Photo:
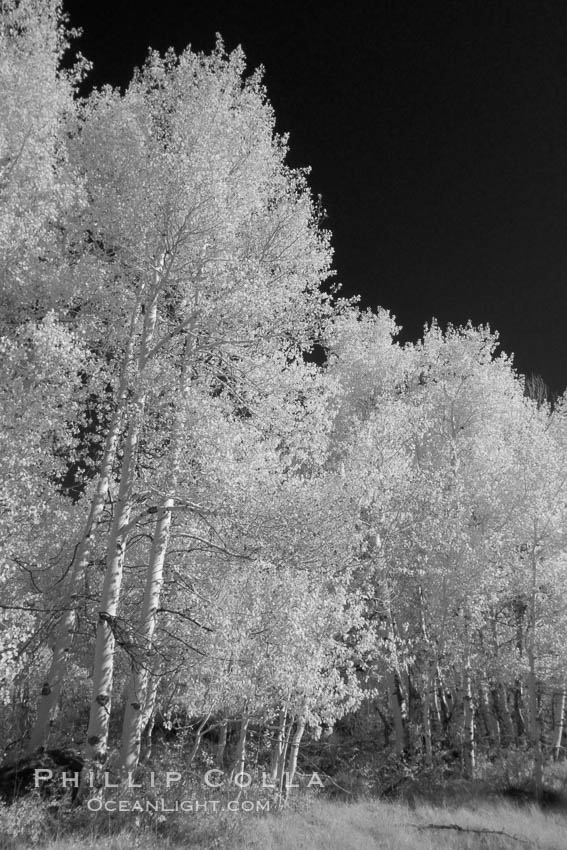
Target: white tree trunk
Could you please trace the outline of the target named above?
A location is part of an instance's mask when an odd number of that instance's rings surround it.
[[[554,725],[553,750],[553,757],[555,761],[559,760],[561,755],[563,734],[565,727],[565,713],[567,705],[567,683],[564,683],[562,690],[556,697],[554,705],[553,719]]]
[[[142,718],[146,697],[149,674],[152,665],[153,637],[157,620],[157,615],[164,577],[164,565],[170,538],[171,522],[171,514],[174,504],[181,447],[183,440],[183,418],[178,408],[171,438],[171,480],[169,491],[159,512],[149,558],[141,617],[136,636],[137,651],[132,659],[132,668],[129,680],[122,734],[122,742],[119,762],[121,771],[133,771],[138,764],[143,726]],[[182,399],[186,391],[188,360],[194,344],[193,323],[190,327],[190,342],[185,348],[181,369],[179,388],[179,394]]]
[[[516,735],[513,721],[508,702],[508,689],[504,683],[500,683],[497,687],[494,696],[500,732],[501,745],[505,748],[515,741]]]
[[[407,732],[406,728],[407,718],[407,703],[403,691],[401,666],[397,648],[398,644],[396,626],[391,607],[391,601],[389,584],[387,578],[383,578],[381,585],[384,612],[387,619],[387,634],[390,653],[390,668],[387,674],[387,683],[390,709],[393,717],[396,753],[401,758],[405,752],[407,747]]]
[[[419,590],[420,608],[420,620],[422,637],[426,648],[426,670],[423,677],[423,691],[421,697],[422,731],[426,766],[431,767],[433,763],[431,711],[432,694],[434,687],[435,674],[437,663],[434,657],[434,650],[430,641],[427,627],[425,601],[421,586]]]
[[[149,681],[147,685],[146,696],[142,713],[141,723],[143,743],[142,759],[146,761],[151,757],[152,747],[152,740],[155,718],[155,710],[157,695],[160,679],[159,671],[160,665],[158,662],[149,673]]]
[[[433,684],[433,672],[430,666],[425,681],[424,692],[422,695],[422,725],[425,756],[425,762],[427,767],[431,767],[433,763],[432,730],[431,717],[431,699]]]
[[[474,708],[471,669],[471,641],[469,615],[465,612],[465,654],[463,674],[463,688],[462,692],[463,708],[463,760],[465,776],[470,779],[474,778],[476,765],[476,749]]]
[[[543,757],[538,707],[536,659],[536,630],[538,613],[537,608],[537,559],[534,542],[532,547],[531,558],[532,575],[530,604],[531,634],[528,644],[529,675],[528,679],[529,697],[529,734],[534,760],[533,778],[536,801],[541,802],[543,794]]]
[[[274,781],[278,778],[281,772],[281,765],[282,755],[284,748],[284,742],[287,712],[284,708],[279,712],[277,731],[272,743],[271,764],[271,777]]]
[[[306,726],[306,715],[301,715],[296,722],[296,726],[290,745],[287,774],[286,778],[287,782],[286,791],[292,784],[297,768],[297,763],[299,750]]]
[[[160,596],[163,580],[164,565],[169,539],[173,498],[168,498],[159,512],[150,553],[142,610],[140,627],[135,636],[136,645],[132,662],[132,671],[130,676],[123,725],[120,767],[122,771],[133,771],[138,764],[143,726],[143,717],[147,694],[150,669],[153,634],[155,629]]]
[[[106,761],[114,666],[115,637],[114,631],[119,601],[136,474],[136,465],[139,441],[143,425],[147,390],[144,372],[157,318],[157,296],[146,308],[144,326],[138,363],[138,377],[139,385],[132,404],[132,412],[124,448],[119,487],[108,545],[107,562],[97,626],[93,678],[93,691],[87,736],[87,761],[92,763],[95,768],[103,765]]]
[[[246,742],[249,723],[249,717],[245,715],[241,721],[239,738],[234,765],[234,774],[238,775],[244,772],[246,756]]]
[[[28,748],[30,752],[46,745],[51,721],[57,706],[66,670],[66,663],[76,629],[77,605],[83,590],[82,585],[91,554],[93,536],[101,517],[108,494],[112,477],[112,470],[117,448],[127,395],[129,372],[133,354],[135,319],[132,320],[120,381],[117,405],[108,430],[96,488],[93,496],[89,513],[82,537],[76,549],[70,569],[70,589],[65,600],[66,608],[57,625],[54,636],[53,654],[49,670],[44,681],[35,724],[32,731]]]

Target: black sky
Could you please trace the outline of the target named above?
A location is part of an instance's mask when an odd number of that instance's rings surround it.
[[[384,306],[392,311],[404,328],[403,339],[415,339],[433,315],[442,323],[488,323],[500,332],[503,350],[514,353],[519,371],[540,373],[554,391],[564,391],[567,380],[567,2],[542,0],[426,0],[275,1],[267,0],[163,0],[146,5],[127,0],[65,0],[72,25],[85,29],[79,47],[94,64],[93,83],[127,84],[134,66],[143,63],[148,47],[211,51],[218,31],[229,50],[241,43],[252,68],[263,63],[269,98],[275,109],[280,132],[290,132],[291,165],[312,165],[311,190],[322,195],[335,250],[335,268],[345,294],[361,294],[363,306]]]

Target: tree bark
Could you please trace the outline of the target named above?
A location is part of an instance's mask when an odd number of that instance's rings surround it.
[[[431,699],[432,682],[429,670],[428,672],[422,699],[422,728],[425,756],[425,763],[427,767],[431,767],[433,763],[432,730],[430,705]]]
[[[475,741],[475,725],[472,680],[471,672],[470,625],[467,614],[465,614],[465,657],[463,673],[463,763],[465,777],[470,779],[474,778],[476,762]]]
[[[160,596],[163,582],[164,565],[169,539],[173,498],[169,497],[159,512],[151,548],[146,579],[140,626],[135,640],[141,645],[135,648],[132,660],[132,670],[129,681],[123,726],[120,759],[120,769],[125,772],[134,770],[139,760],[143,722],[143,713],[147,695],[150,670],[153,634],[155,629]]]
[[[536,659],[536,629],[538,612],[537,607],[537,559],[534,542],[531,553],[531,583],[530,606],[531,632],[527,647],[528,651],[529,673],[528,681],[529,693],[529,734],[534,760],[534,769],[533,776],[535,797],[539,804],[543,798],[543,757],[538,706]]]
[[[144,326],[138,363],[138,375],[139,385],[134,397],[127,436],[125,442],[118,495],[114,508],[114,514],[108,546],[107,563],[97,625],[93,679],[93,691],[87,736],[87,763],[92,763],[94,769],[99,768],[106,762],[108,734],[111,709],[115,643],[115,627],[118,608],[135,481],[138,446],[143,424],[147,390],[144,380],[144,372],[157,319],[157,294],[146,307]]]
[[[216,752],[216,764],[218,768],[223,769],[224,765],[225,754],[227,739],[228,721],[225,719],[221,721],[219,729],[219,737]]]
[[[203,719],[199,724],[196,731],[195,738],[190,754],[188,758],[187,765],[190,766],[195,758],[199,750],[202,740],[203,732],[208,721],[210,716],[210,711]]]
[[[78,601],[83,593],[82,583],[91,555],[93,536],[102,514],[112,479],[112,470],[117,448],[126,401],[129,382],[129,371],[133,355],[136,316],[132,321],[120,379],[117,406],[112,418],[107,435],[97,483],[82,537],[76,549],[70,568],[70,588],[65,598],[66,608],[57,625],[54,636],[53,652],[49,670],[45,678],[38,707],[36,720],[32,730],[27,752],[32,752],[47,744],[50,726],[56,710],[66,670],[67,657],[72,645],[76,626]]]
[[[138,763],[140,751],[140,740],[143,727],[141,717],[144,705],[153,648],[153,640],[164,577],[165,560],[170,538],[172,513],[176,491],[183,433],[183,419],[178,406],[172,430],[170,463],[171,475],[169,490],[159,511],[148,563],[141,617],[137,637],[140,642],[139,650],[133,657],[123,724],[121,752],[119,764],[122,771],[127,772],[134,770]],[[183,398],[187,388],[187,369],[189,356],[194,343],[192,321],[188,329],[191,342],[185,344],[179,379],[179,397]]]
[[[394,726],[396,754],[400,757],[404,755],[406,748],[406,733],[403,698],[401,692],[401,687],[399,679],[395,671],[389,671],[387,675],[388,689],[390,709],[392,713]]]
[[[508,702],[508,694],[506,685],[500,682],[496,687],[493,693],[496,714],[499,726],[501,747],[509,747],[515,740],[515,729]]]
[[[567,683],[564,683],[561,692],[555,696],[553,719],[554,725],[553,748],[553,755],[554,761],[559,761],[563,749],[562,742],[565,726],[565,713],[567,705]]]
[[[397,755],[401,757],[405,754],[407,747],[407,732],[406,728],[407,714],[407,702],[403,693],[401,677],[401,668],[397,648],[397,640],[396,627],[391,607],[391,598],[389,584],[386,576],[381,583],[383,603],[387,624],[387,636],[390,653],[390,668],[387,674],[387,683],[390,708],[393,718],[395,737],[395,746]]]
[[[287,712],[283,708],[278,715],[278,725],[276,734],[272,743],[271,766],[271,776],[272,780],[276,780],[281,772],[281,761],[284,748],[284,742]]]
[[[159,664],[156,664],[155,669],[150,672],[146,693],[146,697],[141,719],[142,739],[141,758],[147,762],[151,756],[152,750],[152,738],[155,721],[155,708],[158,688],[160,680],[159,671]]]
[[[514,683],[513,700],[513,717],[515,729],[516,743],[521,744],[526,734],[526,724],[524,716],[524,703],[523,684],[521,678],[517,678]]]
[[[492,701],[492,694],[488,683],[484,679],[480,685],[479,691],[480,701],[480,708],[487,732],[489,746],[499,748],[500,746],[500,732],[498,720],[493,708]]]
[[[246,742],[249,725],[249,718],[246,714],[241,721],[240,728],[240,732],[234,765],[234,774],[238,775],[244,772],[246,757]]]
[[[297,719],[294,733],[291,740],[286,781],[286,793],[293,782],[297,769],[297,762],[300,745],[305,731],[306,723],[306,717],[304,713]]]
[[[433,656],[433,649],[428,632],[426,618],[425,599],[421,586],[419,590],[421,631],[425,649],[425,661],[426,669],[423,678],[423,691],[421,699],[421,716],[422,733],[425,756],[425,763],[427,767],[431,767],[433,763],[432,730],[431,717],[431,699],[434,686],[435,671],[437,666],[436,661]]]

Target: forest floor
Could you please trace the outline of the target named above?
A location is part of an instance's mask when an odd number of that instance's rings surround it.
[[[183,848],[199,850],[369,850],[379,848],[390,850],[502,850],[528,848],[540,850],[567,850],[567,810],[546,812],[533,805],[518,806],[510,803],[471,800],[467,805],[434,805],[430,803],[370,801],[349,803],[305,798],[287,810],[270,813],[225,812],[171,815],[167,823],[162,816],[154,825],[122,825],[116,821],[110,835],[101,818],[96,817],[84,822],[80,831],[47,839],[29,830],[29,812],[20,811],[21,824],[28,837],[17,836],[17,823],[13,824],[12,837],[0,837],[1,850],[22,850],[36,846],[48,850],[144,850]]]

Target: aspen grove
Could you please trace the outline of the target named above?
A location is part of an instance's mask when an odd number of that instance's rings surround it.
[[[287,167],[287,139],[275,133],[275,119],[258,71],[249,73],[241,49],[227,54],[220,38],[212,54],[151,52],[124,92],[107,87],[80,97],[88,61],[63,62],[73,38],[57,0],[4,0],[0,5],[0,532],[0,721],[5,763],[51,748],[74,748],[94,771],[133,772],[184,733],[186,766],[202,762],[239,773],[258,764],[288,785],[321,736],[366,720],[367,748],[408,767],[433,770],[449,761],[466,777],[521,754],[540,796],[548,763],[565,758],[567,690],[567,401],[532,392],[488,327],[426,327],[421,341],[400,345],[395,320],[384,308],[364,312],[333,285],[331,241],[304,171]]]

